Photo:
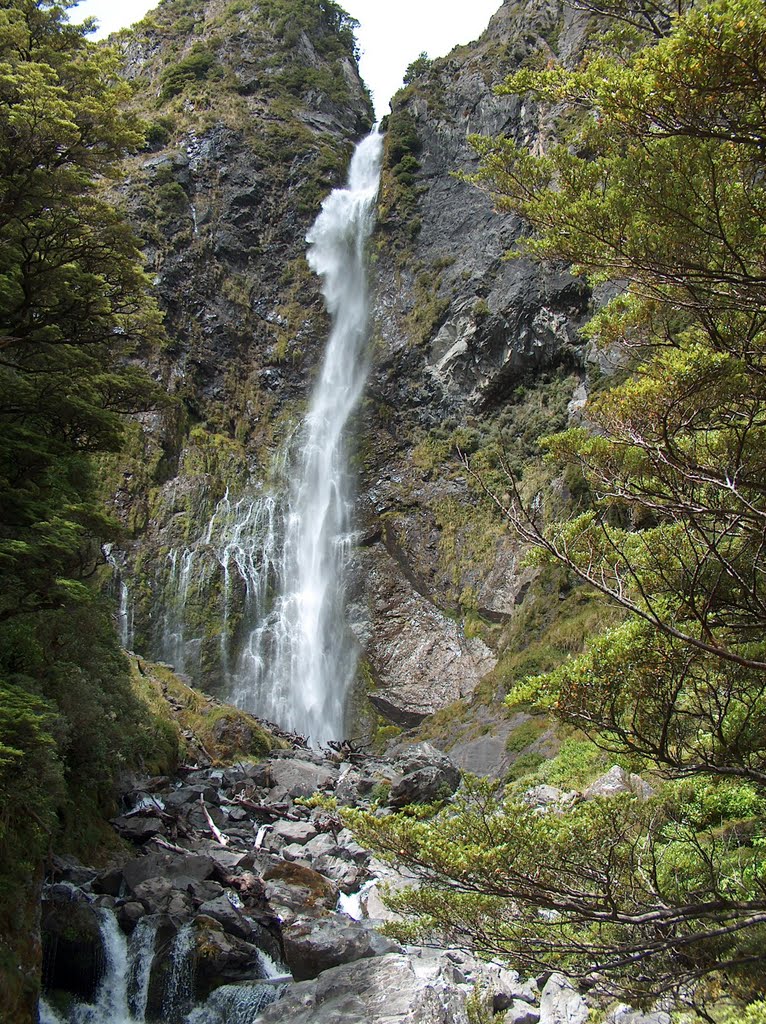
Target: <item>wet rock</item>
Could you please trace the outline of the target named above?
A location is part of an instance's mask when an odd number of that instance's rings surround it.
[[[199,906],[199,914],[209,917],[219,922],[226,932],[246,940],[251,939],[253,932],[253,926],[225,895],[221,895]]]
[[[146,916],[146,910],[143,904],[137,901],[129,901],[122,904],[116,911],[119,924],[123,931],[129,934],[132,932],[139,920]]]
[[[119,868],[112,868],[102,872],[96,877],[92,883],[92,888],[94,892],[110,895],[115,897],[119,896],[122,890],[123,882],[123,871]]]
[[[46,987],[68,991],[85,1000],[93,999],[104,968],[99,912],[87,902],[72,899],[68,893],[57,893],[50,887],[42,904],[41,921],[41,932],[43,944],[44,982]]]
[[[394,952],[400,952],[401,948],[396,942],[379,934],[368,924],[353,921],[344,916],[334,914],[324,917],[299,917],[283,929],[283,938],[286,961],[295,979],[299,981],[314,978],[323,971],[341,964]]]
[[[225,983],[234,983],[262,976],[261,964],[258,946],[226,932],[217,920],[199,915],[195,920],[195,945],[196,955],[195,966],[198,994],[202,998],[213,988]]]

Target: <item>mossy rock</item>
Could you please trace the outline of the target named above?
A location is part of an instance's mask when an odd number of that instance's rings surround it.
[[[134,656],[131,660],[134,691],[148,707],[155,721],[155,733],[166,740],[167,752],[171,754],[174,742],[179,753],[203,754],[218,764],[232,763],[240,759],[265,756],[273,749],[285,746],[284,742],[275,737],[252,715],[238,708],[221,702],[191,687],[167,666],[148,662]]]

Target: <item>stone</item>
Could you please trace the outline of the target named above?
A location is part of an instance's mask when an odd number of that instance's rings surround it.
[[[195,933],[196,947],[195,970],[197,994],[201,999],[213,988],[223,984],[236,984],[262,975],[261,963],[258,946],[225,932],[218,921],[200,914],[195,920]]]
[[[460,772],[450,757],[444,752],[427,742],[423,742],[415,744],[396,747],[388,753],[401,774],[405,775],[426,767],[436,767],[440,768],[454,789],[458,787],[460,780]]]
[[[67,882],[79,887],[89,884],[95,880],[97,875],[96,869],[82,865],[75,857],[55,854],[50,857],[49,864],[49,875],[53,881]]]
[[[505,1009],[505,1015],[502,1019],[504,1024],[537,1024],[541,1021],[540,1011],[535,1007],[526,1002],[519,1000],[512,1000],[509,1006],[501,1008]]]
[[[299,797],[308,797],[321,790],[331,788],[337,780],[338,776],[337,769],[327,767],[321,764],[316,764],[310,761],[296,758],[274,760],[271,765],[271,773],[275,787],[284,789],[293,799]]]
[[[285,845],[292,844],[304,844],[317,837],[318,831],[315,824],[311,820],[296,822],[283,820],[276,822],[268,837],[268,848],[278,850],[280,843]]]
[[[56,892],[57,887],[48,887],[41,908],[41,933],[43,945],[44,983],[52,988],[60,988],[86,1000],[92,1000],[104,969],[99,915],[94,907],[82,900],[72,899],[70,892]]]
[[[588,800],[599,798],[607,798],[627,794],[633,795],[643,802],[651,798],[655,792],[649,783],[636,774],[628,772],[619,766],[615,764],[608,772],[589,785],[583,792],[583,799]]]
[[[473,990],[471,986],[459,986],[451,977],[451,965],[443,958],[431,958],[421,961],[413,956],[391,953],[386,955],[364,959],[325,970],[315,979],[289,986],[283,997],[255,1017],[253,1024],[335,1024],[341,1021],[357,1024],[470,1024],[465,1002]]]
[[[207,805],[214,805],[219,803],[217,791],[213,786],[202,784],[195,784],[179,787],[163,797],[166,809],[190,808],[192,804],[199,801],[201,795]]]
[[[543,784],[531,788],[524,793],[522,799],[525,804],[541,811],[562,809],[574,803],[578,795],[575,791],[566,792],[554,786]]]
[[[339,889],[326,878],[309,867],[285,861],[279,861],[267,869],[263,874],[266,895],[269,901],[278,908],[280,912],[304,913],[310,909],[333,911],[338,901]]]
[[[323,971],[341,964],[394,952],[400,952],[401,948],[396,942],[378,933],[369,924],[354,921],[342,915],[332,914],[322,917],[299,917],[283,929],[283,939],[286,962],[295,979],[299,981],[314,978]]]
[[[209,878],[213,873],[215,866],[213,858],[192,853],[186,854],[176,854],[169,852],[159,852],[140,857],[133,858],[125,863],[122,872],[126,884],[130,890],[135,892],[135,887],[146,879],[160,877],[172,880],[182,878],[194,881],[202,881]]]
[[[350,894],[357,891],[369,876],[364,866],[349,860],[327,854],[324,854],[314,859],[311,866],[323,876],[332,880],[338,887],[340,891],[346,894]]]
[[[391,787],[388,798],[388,804],[393,807],[401,807],[411,804],[426,804],[445,799],[452,795],[457,786],[450,783],[450,775],[437,766],[429,766],[421,768],[406,775]]]
[[[111,819],[112,824],[122,838],[137,844],[142,844],[155,836],[164,832],[164,827],[160,818],[137,815],[124,815]]]
[[[241,912],[230,901],[224,894],[199,906],[199,914],[209,917],[217,921],[227,933],[234,935],[245,940],[249,940],[253,932],[253,926]]]
[[[123,884],[123,871],[119,868],[111,868],[100,873],[92,882],[92,888],[94,892],[106,894],[116,897],[120,895]]]
[[[585,1024],[589,1015],[589,1009],[583,998],[563,975],[554,972],[543,986],[540,1001],[539,1024]]]
[[[128,933],[132,932],[139,920],[146,915],[146,910],[142,903],[135,901],[128,901],[120,906],[116,912],[120,926],[124,931]]]
[[[669,1013],[661,1011],[644,1012],[633,1008],[625,1004],[621,1004],[608,1012],[604,1019],[604,1024],[671,1024],[671,1017]]]

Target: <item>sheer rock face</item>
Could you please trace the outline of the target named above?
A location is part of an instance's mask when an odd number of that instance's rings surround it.
[[[435,62],[392,100],[374,261],[374,362],[368,405],[374,427],[362,507],[373,541],[363,555],[363,602],[371,617],[360,634],[378,685],[373,702],[402,724],[411,712],[434,710],[470,693],[494,662],[492,654],[479,640],[466,641],[459,620],[468,598],[482,617],[501,622],[523,598],[533,572],[519,566],[521,549],[497,518],[480,553],[460,511],[476,504],[476,493],[455,459],[446,473],[413,456],[413,445],[441,430],[442,437],[467,426],[480,432],[500,414],[511,416],[516,389],[538,387],[541,374],[563,368],[571,370],[573,393],[584,374],[585,356],[576,332],[586,319],[590,295],[585,285],[562,269],[540,267],[527,259],[503,259],[524,230],[516,217],[496,213],[490,196],[455,175],[475,173],[479,161],[467,138],[473,134],[510,137],[537,147],[553,130],[533,102],[495,94],[492,89],[529,54],[543,49],[573,59],[583,44],[587,19],[554,0],[534,0],[524,4],[504,3],[480,39]]]
[[[115,481],[115,509],[135,539],[113,557],[131,593],[129,645],[175,664],[208,690],[226,693],[226,673],[250,633],[243,618],[244,584],[224,601],[221,564],[202,550],[210,518],[227,489],[233,498],[263,494],[284,441],[299,417],[323,350],[327,327],[317,284],[305,264],[305,235],[323,196],[343,179],[352,144],[368,129],[372,115],[343,26],[280,24],[255,6],[200,0],[192,25],[168,2],[119,43],[151,128],[149,149],[132,162],[124,196],[166,313],[168,341],[162,350],[140,355],[179,401],[171,412],[145,414],[129,456]],[[510,405],[519,387],[534,388],[541,373],[570,368],[574,392],[584,361],[575,331],[586,316],[589,294],[566,272],[502,258],[523,229],[517,219],[494,212],[491,198],[454,175],[478,167],[468,134],[506,134],[537,145],[551,130],[532,103],[493,94],[493,88],[529,54],[548,47],[570,56],[581,47],[585,23],[556,0],[503,4],[481,39],[437,61],[394,100],[372,257],[371,380],[353,432],[360,487],[356,521],[366,540],[356,551],[350,579],[350,622],[364,656],[378,714],[404,727],[470,693],[496,661],[491,648],[464,628],[467,608],[489,622],[503,622],[523,598],[533,571],[519,567],[521,551],[498,517],[491,524],[469,524],[477,494],[460,468],[434,469],[419,449],[432,431],[467,427],[479,433]],[[403,119],[411,129],[411,163],[401,175],[392,148]],[[199,541],[194,577],[181,582],[184,551]],[[188,650],[180,663],[165,641],[179,632]],[[359,739],[368,735],[369,711],[351,716]],[[182,590],[185,603],[183,630],[175,613]]]

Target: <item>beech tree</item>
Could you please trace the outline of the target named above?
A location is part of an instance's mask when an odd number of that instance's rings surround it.
[[[536,484],[506,467],[509,496],[494,498],[514,530],[529,541],[539,561],[555,561],[626,609],[627,619],[555,672],[519,682],[507,699],[527,702],[584,730],[595,744],[668,781],[646,805],[630,797],[577,806],[559,815],[538,815],[521,801],[474,794],[428,823],[399,818],[357,821],[367,840],[420,869],[425,883],[421,891],[397,897],[396,905],[419,916],[421,930],[435,928],[522,964],[553,966],[646,999],[669,988],[693,1003],[716,991],[715,975],[752,996],[763,985],[766,878],[763,831],[766,772],[766,93],[766,8],[760,0],[708,0],[683,11],[626,3],[584,6],[610,8],[637,28],[636,9],[667,13],[667,23],[612,34],[609,48],[589,51],[579,68],[521,69],[499,91],[531,93],[569,127],[565,138],[535,155],[512,139],[474,139],[483,162],[474,182],[491,193],[499,210],[521,216],[535,229],[520,245],[521,252],[571,265],[592,283],[619,282],[619,294],[596,313],[585,333],[599,346],[622,346],[627,371],[590,394],[581,426],[542,441],[552,466],[581,472],[592,496],[587,510],[564,520],[550,515]]]

